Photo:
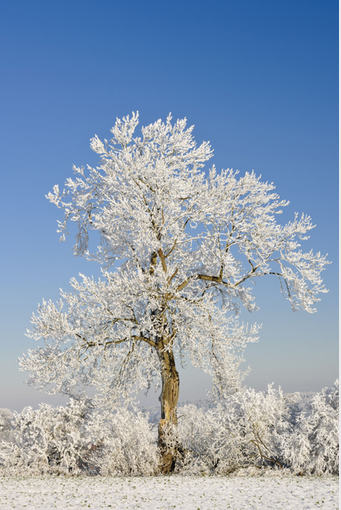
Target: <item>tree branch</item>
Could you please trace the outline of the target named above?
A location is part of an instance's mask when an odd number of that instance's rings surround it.
[[[165,257],[161,248],[157,252],[161,260],[162,266],[164,272],[167,273],[167,267]]]
[[[178,269],[177,267],[172,276],[167,279],[167,280],[169,284],[176,275],[178,271]]]

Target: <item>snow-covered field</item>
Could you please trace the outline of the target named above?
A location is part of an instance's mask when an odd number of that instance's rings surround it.
[[[123,509],[165,509],[208,510],[216,508],[222,510],[263,509],[303,510],[322,508],[326,510],[338,508],[338,477],[329,477],[259,476],[255,477],[251,476],[212,477],[206,476],[174,476],[142,477],[52,477],[4,478],[0,479],[0,509],[7,509],[48,509],[52,508],[67,509],[89,508],[98,509],[102,508]]]

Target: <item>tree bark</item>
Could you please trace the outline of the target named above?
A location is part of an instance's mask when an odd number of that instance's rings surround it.
[[[160,350],[158,352],[161,363],[162,390],[159,398],[161,405],[161,418],[159,423],[158,436],[158,442],[161,452],[161,473],[166,474],[174,470],[176,459],[178,455],[178,448],[176,444],[171,448],[167,447],[165,436],[171,427],[177,427],[177,406],[179,394],[179,375],[176,368],[174,355],[172,350],[168,351]]]

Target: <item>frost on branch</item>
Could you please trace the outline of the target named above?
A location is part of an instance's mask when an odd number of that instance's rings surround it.
[[[82,275],[82,284],[75,279],[71,279],[72,293],[63,293],[58,304],[44,301],[32,318],[33,332],[27,333],[35,339],[43,338],[46,346],[28,352],[21,360],[21,368],[30,371],[30,382],[39,388],[44,388],[52,393],[76,394],[78,390],[90,384],[96,386],[97,392],[95,399],[98,405],[112,405],[123,398],[127,401],[131,391],[146,388],[159,380],[160,362],[154,340],[160,333],[160,318],[154,319],[153,312],[159,306],[157,289],[151,292],[151,278],[140,272],[136,275],[118,272],[104,275],[106,279],[97,281]],[[238,370],[244,348],[248,341],[255,340],[258,330],[258,326],[247,327],[239,324],[234,317],[229,317],[216,307],[213,299],[208,296],[192,300],[190,307],[187,298],[178,293],[174,309],[168,307],[166,317],[176,332],[178,341],[173,343],[174,352],[183,358],[187,357],[193,365],[212,374],[217,383],[227,388],[237,386],[243,375]],[[166,286],[175,294],[177,288]]]
[[[294,308],[301,307],[311,312],[319,292],[325,292],[320,275],[327,261],[321,254],[304,253],[299,249],[300,242],[313,227],[310,216],[296,214],[292,222],[282,225],[276,223],[276,217],[288,203],[277,196],[273,184],[263,183],[252,171],[239,178],[238,171],[222,170],[219,174],[213,166],[207,177],[201,169],[213,153],[208,143],[204,142],[198,148],[192,135],[193,127],[186,129],[186,119],[179,120],[172,126],[170,115],[165,124],[160,120],[142,129],[142,138],[132,138],[138,121],[138,114],[133,114],[132,118],[118,119],[112,130],[114,137],[104,144],[96,137],[92,139],[91,146],[101,157],[100,164],[97,168],[88,167],[88,177],[82,169],[73,168],[79,176],[74,180],[69,178],[61,195],[57,185],[47,198],[65,211],[64,221],[60,223],[60,231],[66,232],[68,220],[78,222],[77,242],[74,253],[99,262],[108,268],[120,260],[129,265],[129,270],[149,272],[153,253],[157,255],[156,266],[160,266],[174,284],[185,287],[192,294],[209,286],[211,291],[220,292],[232,308],[240,303],[252,310],[252,299],[247,285],[260,276],[274,274],[280,279],[283,292]],[[100,232],[101,240],[97,253],[88,253],[89,234],[92,229]]]

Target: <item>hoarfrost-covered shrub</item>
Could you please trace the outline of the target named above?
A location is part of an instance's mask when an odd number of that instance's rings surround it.
[[[26,408],[20,413],[14,413],[12,421],[13,433],[13,442],[3,441],[0,448],[0,465],[4,474],[36,474],[58,472],[76,472],[79,468],[83,453],[87,445],[87,440],[83,431],[88,411],[87,401],[77,401],[72,399],[66,407],[62,406],[55,408],[47,404],[40,404],[39,409],[34,411],[30,406]]]
[[[264,466],[278,468],[286,468],[297,474],[337,474],[339,458],[339,384],[337,380],[331,389],[324,388],[321,393],[315,394],[307,404],[303,404],[299,394],[284,395],[281,389],[275,390],[270,384],[265,392],[257,392],[252,389],[242,388],[234,394],[227,397],[216,406],[208,409],[201,409],[192,404],[179,408],[179,423],[177,432],[169,435],[169,444],[171,448],[175,441],[182,445],[182,451],[177,464],[177,471],[184,473],[214,472],[224,474],[240,468]]]
[[[297,473],[322,475],[323,474],[338,474],[339,470],[339,382],[337,379],[332,388],[325,388],[319,393],[315,394],[306,407],[301,408],[297,414],[294,432],[286,437],[282,444],[283,454],[288,460],[293,471]]]
[[[282,457],[281,452],[282,437],[292,433],[293,427],[291,418],[293,409],[299,398],[298,394],[285,396],[281,388],[277,390],[273,389],[271,384],[265,392],[257,392],[252,389],[243,389],[231,397],[223,406],[226,427],[240,446],[239,450],[246,462],[259,466],[266,465],[285,467],[285,461]],[[233,410],[230,414],[229,407]]]
[[[298,394],[284,395],[281,389],[275,390],[270,384],[265,392],[257,392],[252,389],[242,388],[221,400],[218,404],[211,403],[205,407],[193,404],[187,404],[178,408],[178,427],[171,425],[164,429],[164,442],[177,473],[185,474],[228,474],[241,468],[254,470],[261,467],[287,469],[296,474],[337,474],[339,454],[338,423],[339,403],[339,384],[337,380],[333,387],[314,394],[308,402],[304,402]],[[148,413],[137,410],[131,411],[124,407],[118,408],[113,411],[92,408],[89,401],[72,399],[67,406],[54,408],[43,403],[36,411],[26,407],[20,414],[4,410],[0,411],[0,423],[3,441],[0,445],[0,472],[4,475],[19,475],[48,473],[118,475],[151,475],[159,473],[161,457],[152,423],[148,422]],[[163,455],[163,461],[167,454],[167,450]]]
[[[149,475],[156,474],[158,470],[159,460],[159,454],[152,428],[152,424],[148,423],[148,417],[138,411],[134,413],[124,408],[119,408],[113,413],[108,412],[94,413],[88,429],[88,434],[94,446],[88,460],[89,465],[96,466],[99,473],[105,475],[114,474]]]
[[[14,475],[52,473],[69,473],[110,474],[110,473],[139,475],[156,473],[159,460],[157,445],[152,430],[152,425],[148,423],[148,418],[139,412],[134,413],[124,408],[117,409],[113,413],[92,409],[88,402],[84,400],[77,401],[72,399],[68,405],[55,408],[46,404],[41,404],[38,410],[27,407],[20,413],[14,413],[12,418],[13,442],[3,440],[0,446],[0,472],[4,475]]]
[[[251,389],[243,388],[220,403],[216,407],[206,410],[198,409],[193,405],[187,405],[179,409],[178,439],[187,451],[187,455],[179,463],[180,469],[187,471],[213,470],[221,474],[231,472],[242,467],[268,465],[282,467],[280,446],[282,434],[290,434],[293,428],[290,419],[292,407],[298,399],[297,394],[286,398],[281,389],[275,391],[270,384],[266,392],[256,392]]]

